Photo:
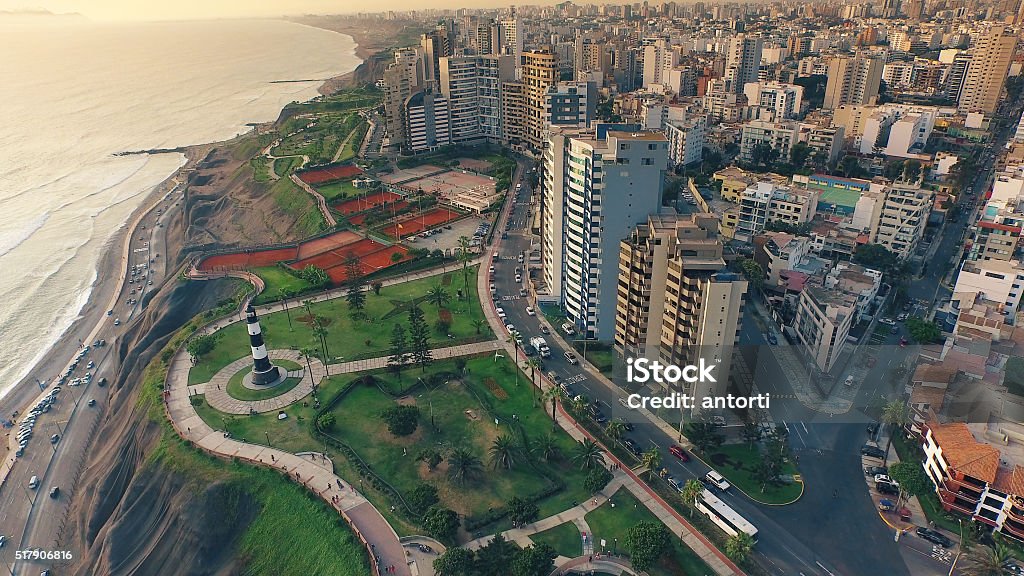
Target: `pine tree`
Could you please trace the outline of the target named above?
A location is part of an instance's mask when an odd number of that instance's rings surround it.
[[[389,369],[397,374],[400,380],[402,371],[409,360],[410,355],[408,351],[405,330],[403,326],[399,323],[395,323],[393,328],[390,347],[389,351],[390,355],[387,362]]]
[[[412,306],[409,311],[409,340],[412,358],[415,363],[425,372],[426,366],[432,363],[433,359],[429,345],[429,331],[426,323],[424,319],[424,312],[417,306]]]
[[[350,254],[345,261],[347,291],[345,297],[348,304],[351,316],[358,319],[363,317],[366,297],[365,292],[365,283],[362,273],[359,260]]]

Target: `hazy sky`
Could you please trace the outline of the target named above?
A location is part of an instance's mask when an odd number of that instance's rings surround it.
[[[511,0],[237,0],[0,0],[0,10],[41,7],[56,12],[78,12],[97,20],[131,20],[273,16],[309,13],[345,13],[365,11],[405,10],[419,8],[450,7],[501,7],[513,4]]]

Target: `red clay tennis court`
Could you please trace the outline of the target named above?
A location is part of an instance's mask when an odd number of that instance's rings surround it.
[[[238,252],[237,253],[216,255],[203,259],[197,268],[203,271],[213,271],[234,270],[257,267],[268,266],[284,261],[294,260],[297,256],[298,251],[296,247]]]
[[[352,216],[347,219],[350,224],[354,226],[363,226],[367,217],[374,211],[368,211],[366,212],[357,214]],[[396,212],[406,209],[410,206],[408,202],[402,200],[389,205],[385,208],[376,210],[377,213],[384,209],[389,215],[392,210]]]
[[[346,178],[357,176],[363,173],[361,169],[352,165],[346,165],[342,166],[338,166],[317,168],[299,173],[298,177],[310,185],[327,183]]]
[[[382,231],[390,236],[397,238],[410,236],[420,232],[457,219],[463,215],[459,212],[445,208],[434,208],[420,214],[417,214],[402,222],[386,226]]]
[[[402,195],[387,191],[381,191],[366,196],[362,198],[354,198],[338,204],[334,206],[335,210],[344,215],[352,214],[380,206],[388,202],[393,202],[402,198]]]
[[[408,250],[400,246],[385,246],[378,244],[379,248],[374,252],[360,256],[360,272],[365,275],[390,267],[406,259],[408,254]],[[338,265],[325,269],[328,275],[334,283],[339,284],[347,281],[347,272],[344,265],[340,263]],[[396,253],[401,254],[403,259],[396,261],[392,260],[392,255]]]
[[[297,253],[296,258],[300,260],[318,254],[342,247],[357,241],[362,237],[355,232],[347,230],[343,230],[327,236],[301,243]]]

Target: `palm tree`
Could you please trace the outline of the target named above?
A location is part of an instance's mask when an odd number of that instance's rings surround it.
[[[642,465],[648,469],[649,476],[653,478],[653,477],[661,463],[661,454],[655,446],[642,453],[640,459]]]
[[[494,439],[489,450],[492,467],[496,468],[501,467],[507,469],[511,469],[518,454],[518,449],[514,440],[510,435],[504,434]]]
[[[432,287],[427,293],[426,298],[428,302],[435,305],[439,309],[443,307],[446,304],[450,302],[451,298],[447,291],[439,285]]]
[[[570,405],[574,413],[578,415],[582,414],[587,407],[587,402],[585,398],[581,396],[577,396],[570,401]]]
[[[895,434],[906,425],[909,419],[909,415],[907,407],[902,400],[897,399],[891,401],[885,405],[881,418],[883,423],[889,425],[890,429],[890,435],[886,445],[885,456],[886,461]]]
[[[557,458],[560,451],[556,438],[553,434],[548,434],[541,437],[533,442],[533,452],[539,456],[541,460],[546,462]]]
[[[470,292],[468,286],[468,265],[472,258],[470,252],[470,239],[464,235],[459,237],[458,242],[459,249],[458,256],[459,261],[462,263],[464,280],[464,288],[467,301],[468,305],[471,300]],[[471,305],[469,310],[472,310]]]
[[[753,547],[754,542],[751,536],[744,532],[739,532],[735,535],[730,537],[727,541],[725,547],[726,556],[737,562],[743,562],[749,555]]]
[[[624,422],[620,419],[617,418],[610,421],[605,427],[604,431],[611,439],[617,441],[621,439],[626,430]]]
[[[589,439],[584,439],[584,441],[577,446],[572,461],[577,464],[583,469],[590,469],[595,466],[601,466],[604,462],[604,457],[600,447]]]
[[[451,480],[457,484],[462,485],[469,481],[478,477],[483,472],[483,467],[480,458],[465,449],[460,448],[453,451],[448,460],[448,474]]]
[[[482,331],[482,327],[486,324],[483,320],[478,318],[474,318],[471,322],[475,329],[477,335],[480,335]]]
[[[316,385],[313,381],[313,373],[311,367],[310,359],[316,357],[316,353],[315,349],[308,347],[304,347],[300,349],[300,358],[306,362],[308,372],[311,382],[313,382],[312,386],[315,392]]]
[[[698,497],[701,496],[705,488],[701,481],[695,478],[691,478],[685,483],[681,492],[681,497],[687,504],[690,509],[690,516],[692,517],[694,508]]]
[[[314,323],[312,331],[315,336],[319,338],[320,343],[323,355],[323,359],[325,370],[329,376],[329,353],[326,342],[328,332],[322,323],[320,317],[314,317]]]
[[[289,331],[293,331],[292,321],[290,315],[290,310],[288,306],[288,300],[296,295],[296,290],[290,287],[284,287],[279,291],[282,298],[282,305],[287,317],[289,327]]]
[[[551,406],[552,410],[551,414],[552,418],[552,428],[556,428],[556,411],[558,402],[564,400],[565,396],[564,392],[558,385],[552,386],[543,393],[544,400],[551,402]]]
[[[513,356],[513,361],[515,368],[514,368],[516,380],[515,383],[518,388],[518,384],[519,368],[518,361],[519,345],[516,339],[516,335],[510,333],[506,341],[507,343],[511,343],[513,347],[514,351]]]
[[[529,358],[527,364],[530,369],[531,391],[533,394],[533,402],[535,406],[537,400],[536,389],[538,386],[536,378],[536,370],[541,367],[541,361],[537,358]]]
[[[996,539],[991,546],[985,546],[975,547],[966,552],[964,558],[964,565],[959,572],[965,576],[1011,576],[1017,573],[1013,567],[1013,558],[1010,548]]]

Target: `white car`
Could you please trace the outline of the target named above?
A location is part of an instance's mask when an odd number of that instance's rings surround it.
[[[526,313],[530,316],[534,316],[535,314],[535,312],[533,308],[531,307],[526,307]]]
[[[891,485],[895,487],[899,487],[899,484],[893,480],[887,475],[883,474],[878,474],[874,476],[874,481],[877,483],[886,483]]]
[[[722,491],[727,491],[732,486],[725,478],[716,471],[713,470],[708,472],[705,478],[706,481],[717,488]]]
[[[506,325],[506,329],[510,334],[514,332],[515,332],[515,326],[512,324],[508,324]]]
[[[886,325],[891,326],[895,325],[895,321],[890,318],[881,318],[878,322]]]

